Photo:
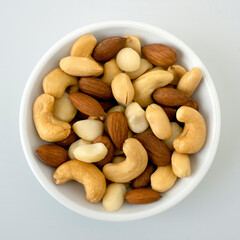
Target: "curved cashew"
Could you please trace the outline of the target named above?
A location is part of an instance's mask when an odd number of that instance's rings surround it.
[[[134,95],[134,89],[131,81],[129,77],[126,73],[120,73],[114,77],[111,84],[112,92],[116,101],[122,104],[128,104],[132,102]]]
[[[206,139],[206,126],[205,121],[201,114],[193,108],[185,106],[182,106],[177,110],[176,117],[178,121],[183,122],[185,123],[183,131],[174,141],[173,144],[175,150],[180,153],[192,154],[197,152],[204,146]]]
[[[179,81],[186,72],[187,72],[182,66],[178,65],[173,65],[169,67],[168,67],[167,71],[168,71],[173,74],[174,78],[171,83],[171,84],[176,85],[177,85]]]
[[[104,194],[106,190],[106,181],[104,176],[102,173],[95,165],[87,163],[82,162],[78,160],[71,160],[67,162],[66,162],[57,168],[53,175],[53,181],[57,184],[63,184],[71,180],[75,180],[84,185],[87,200],[91,202],[92,203],[96,203],[100,201],[103,197]]]
[[[55,142],[60,141],[68,137],[71,131],[71,127],[69,123],[61,121],[57,119],[53,116],[54,100],[55,102],[54,97],[48,94],[42,94],[35,100],[33,108],[33,118],[35,126],[39,135],[43,140],[51,142]]]
[[[181,91],[188,96],[190,96],[192,95],[199,84],[202,78],[202,73],[201,69],[197,68],[193,68],[188,72],[183,75],[183,76],[180,80],[177,86],[177,89]]]
[[[131,79],[135,79],[139,77],[143,74],[148,70],[152,68],[154,66],[149,62],[147,61],[149,60],[147,60],[143,58],[142,57],[139,69],[133,72],[126,72],[126,73],[130,78]]]
[[[76,147],[73,151],[73,154],[75,158],[81,161],[89,163],[98,162],[105,158],[108,152],[108,150],[104,144],[102,143],[96,143],[92,144],[87,144]]]
[[[82,145],[89,144],[90,144],[92,143],[83,139],[80,139],[76,141],[71,144],[68,150],[68,155],[71,160],[75,159],[74,154],[73,156],[73,151],[78,147]]]
[[[177,176],[173,173],[171,165],[167,165],[165,166],[159,166],[155,172],[151,175],[151,185],[153,190],[160,192],[164,192],[168,190],[173,187],[174,184],[177,179]]]
[[[83,57],[87,57],[87,58],[91,57],[91,55],[97,43],[97,41],[93,34],[88,33],[82,36],[74,42],[73,46],[72,46],[70,55],[72,56]]]
[[[146,110],[146,116],[147,120],[149,123],[150,127],[152,130],[155,136],[162,140],[167,139],[171,137],[172,133],[170,122],[167,115],[163,109],[159,105],[155,104],[152,104],[148,106]]]
[[[61,69],[66,73],[73,76],[79,76],[83,77],[92,76],[100,76],[103,72],[103,67],[97,62],[93,59],[92,58],[80,57],[73,56],[69,56],[61,59],[59,64]]]
[[[63,95],[67,87],[71,86],[77,88],[78,88],[78,81],[77,77],[71,76],[64,72],[59,68],[57,68],[53,70],[44,78],[43,83],[43,87],[44,93],[51,95],[56,98],[61,98]]]
[[[120,69],[117,65],[116,61],[114,58],[104,64],[104,70],[103,77],[100,79],[104,82],[110,86],[111,86],[111,83],[113,79],[117,74],[122,73],[122,69],[121,71]]]
[[[120,209],[124,202],[124,198],[126,193],[126,188],[124,184],[118,183],[113,183],[107,186],[106,192],[102,200],[103,207],[108,211],[111,212],[118,211],[116,210]]]
[[[141,43],[139,39],[137,37],[133,36],[125,36],[126,41],[124,47],[125,49],[126,47],[134,49],[139,55],[140,57],[141,55]]]
[[[60,120],[68,122],[72,121],[75,116],[77,112],[77,110],[72,104],[68,96],[70,96],[66,93],[64,93],[62,97],[58,99],[55,100],[54,107],[54,116]]]
[[[142,145],[139,141],[133,138],[129,138],[124,142],[123,147],[123,151],[126,156],[126,160],[122,162],[116,163],[110,163],[105,165],[102,170],[107,179],[108,179],[114,182],[122,183],[130,181],[135,178],[139,176],[145,169],[147,165],[148,161],[148,156],[146,151]]]
[[[88,141],[92,141],[103,134],[104,126],[102,122],[98,120],[86,119],[88,120],[80,120],[73,124],[73,129],[76,134],[81,138]]]
[[[149,72],[144,74],[138,78],[133,82],[133,85],[135,92],[134,100],[139,103],[142,107],[146,107],[153,102],[152,98],[152,94],[157,88],[162,87],[170,83],[173,79],[173,75],[169,72],[162,70],[157,70],[155,71]]]
[[[127,107],[125,112],[125,116],[127,120],[129,128],[134,132],[137,133],[141,133],[145,131],[148,127],[149,125],[146,118],[145,113],[145,112],[138,103],[134,102],[131,102]]]
[[[186,154],[182,154],[175,151],[172,154],[171,161],[172,165],[172,169],[175,175],[180,178],[186,177],[190,176],[191,172],[191,165],[189,156]]]
[[[182,132],[182,128],[181,125],[180,127],[178,123],[174,122],[170,122],[172,131],[172,133],[171,137],[165,140],[164,141],[164,142],[168,147],[171,151],[174,151],[173,142],[181,133]]]

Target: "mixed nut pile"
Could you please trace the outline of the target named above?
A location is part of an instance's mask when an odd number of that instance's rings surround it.
[[[198,104],[191,96],[201,81],[202,73],[199,68],[193,68],[189,71],[178,65],[174,65],[177,59],[176,50],[164,44],[150,44],[142,47],[139,38],[132,36],[123,37],[117,36],[107,38],[98,43],[93,34],[84,34],[73,44],[70,55],[60,60],[60,67],[53,70],[44,78],[43,85],[44,93],[36,99],[33,108],[33,118],[39,136],[44,140],[53,143],[40,146],[36,151],[39,157],[45,164],[57,168],[53,175],[53,181],[57,184],[63,184],[71,180],[75,180],[84,185],[87,200],[94,204],[102,200],[104,208],[109,211],[117,211],[122,205],[125,200],[130,203],[140,204],[154,202],[161,198],[160,194],[172,188],[178,178],[187,177],[191,174],[190,155],[198,152],[204,145],[206,138],[206,125],[202,116],[198,111]]]

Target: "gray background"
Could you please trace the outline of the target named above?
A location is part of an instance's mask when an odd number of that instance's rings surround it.
[[[62,1],[64,0],[44,1],[6,1],[0,0],[0,29],[1,33],[0,44],[0,77],[1,83],[0,122],[0,170],[0,239],[89,239],[181,239],[239,239],[240,191],[239,185],[240,181],[239,107],[240,99],[239,69],[240,57],[240,17],[239,13],[240,5],[238,0],[170,1],[144,0],[98,1],[88,0]],[[202,182],[192,194],[179,204],[171,209],[157,216],[135,222],[119,223],[111,223],[88,219],[69,210],[57,202],[41,187],[28,166],[22,151],[19,137],[18,118],[20,101],[24,86],[30,73],[40,58],[55,42],[68,33],[75,29],[88,24],[112,19],[123,20],[136,20],[156,25],[174,34],[181,39],[195,51],[208,69],[214,81],[219,96],[222,116],[222,127],[220,144],[212,167]]]

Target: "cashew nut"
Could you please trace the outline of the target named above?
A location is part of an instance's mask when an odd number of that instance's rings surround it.
[[[59,64],[61,69],[66,73],[73,76],[79,76],[83,77],[90,76],[100,76],[103,72],[103,67],[97,62],[93,59],[92,58],[80,57],[73,56],[69,56],[61,59]]]
[[[82,145],[89,144],[90,144],[92,143],[83,139],[80,139],[76,141],[71,144],[68,150],[68,155],[71,160],[76,158],[74,156],[73,154],[73,151],[78,147]]]
[[[63,184],[71,180],[75,180],[84,185],[87,200],[91,202],[92,203],[96,203],[100,201],[105,193],[106,189],[106,181],[104,176],[102,173],[95,165],[87,163],[82,162],[78,160],[71,160],[69,161],[64,163],[57,168],[53,175],[53,181],[57,184]]]
[[[134,89],[131,81],[129,77],[126,73],[120,73],[114,77],[111,84],[112,92],[116,101],[122,104],[128,104],[132,102],[134,95]]]
[[[122,48],[118,53],[116,57],[116,61],[118,66],[122,71],[131,72],[138,70],[140,66],[140,57],[138,53],[134,50],[131,48]]]
[[[173,79],[173,75],[169,72],[162,70],[157,70],[155,71],[149,72],[144,74],[138,78],[133,82],[133,85],[135,92],[134,100],[139,103],[142,107],[146,107],[153,102],[152,98],[152,94],[157,88],[162,87],[170,83]]]
[[[44,93],[51,95],[56,98],[61,98],[63,95],[67,87],[72,86],[72,87],[76,87],[76,85],[78,89],[78,82],[77,77],[71,76],[64,72],[59,68],[57,68],[53,70],[44,78],[43,83],[43,87]]]
[[[54,107],[54,115],[57,119],[68,122],[72,121],[75,116],[77,112],[77,110],[72,104],[69,98],[67,93],[64,93],[62,97],[58,99],[55,100]]]
[[[48,94],[42,94],[35,100],[33,108],[33,118],[35,126],[39,135],[43,140],[51,142],[55,142],[60,141],[68,137],[71,131],[71,127],[69,123],[56,119],[53,115],[54,101],[54,97]]]
[[[172,165],[172,169],[175,175],[180,178],[186,177],[190,176],[191,172],[191,165],[189,156],[186,154],[182,154],[175,151],[172,154],[171,161]]]
[[[139,55],[140,57],[141,55],[141,44],[140,40],[137,37],[133,36],[125,36],[126,41],[124,47],[124,48],[128,47],[126,48],[131,48],[136,51]]]
[[[116,211],[121,208],[124,202],[124,198],[126,193],[126,188],[124,184],[120,183],[113,183],[109,185],[108,186],[102,201],[103,206],[107,211],[112,212]]]
[[[183,131],[174,141],[173,144],[175,150],[180,153],[192,154],[197,152],[204,146],[206,139],[206,131],[207,133],[205,121],[201,114],[196,110],[190,107],[184,106],[182,106],[177,110],[176,117],[178,121],[183,122],[185,123]]]
[[[131,72],[126,72],[126,73],[130,78],[131,79],[135,79],[139,77],[143,74],[148,70],[152,68],[154,66],[149,62],[148,61],[148,60],[142,58],[141,61],[139,69],[135,71]]]
[[[122,73],[122,72],[119,67],[118,67],[115,59],[114,58],[104,64],[104,70],[103,77],[100,79],[104,82],[110,86],[111,86],[111,83],[113,79],[117,74]]]
[[[156,71],[159,70],[166,70],[164,68],[160,66],[155,66],[157,67],[154,67],[148,70],[147,73],[150,72]]]
[[[97,41],[93,34],[87,33],[79,38],[73,45],[71,49],[71,51],[70,55],[72,56],[83,57],[87,57],[87,58],[91,57],[91,55],[97,43]]]
[[[190,96],[192,95],[199,84],[202,78],[202,73],[201,69],[197,68],[193,68],[188,72],[183,75],[183,76],[180,80],[177,86],[177,89],[181,91],[188,96]]]
[[[125,116],[127,120],[129,128],[134,132],[137,133],[141,133],[145,131],[148,127],[149,125],[146,118],[145,113],[145,112],[138,103],[134,102],[131,102],[127,107],[125,112]]]
[[[170,122],[172,131],[172,133],[171,137],[165,140],[164,141],[164,142],[168,147],[171,151],[174,151],[173,142],[181,133],[182,132],[182,128],[181,125],[180,127],[178,123],[174,122]]]
[[[98,120],[86,119],[88,120],[81,120],[74,123],[72,127],[75,133],[81,138],[88,141],[92,141],[103,134],[103,129],[104,127],[102,122]]]
[[[155,136],[162,140],[167,139],[171,137],[172,133],[170,122],[167,115],[163,109],[159,105],[155,104],[152,104],[148,106],[146,110],[146,116],[147,120],[149,123],[150,127],[152,130]]]
[[[145,149],[139,141],[133,138],[129,138],[124,142],[123,147],[123,151],[126,156],[126,158],[123,162],[115,163],[110,163],[105,165],[102,170],[107,179],[108,179],[114,182],[122,183],[130,181],[135,178],[139,176],[145,169],[147,165],[148,161],[148,157],[147,153]]]
[[[176,85],[177,85],[179,81],[182,77],[187,71],[181,66],[179,65],[173,65],[171,66],[166,70],[173,74],[174,78],[171,83],[171,84]]]
[[[171,165],[168,165],[164,166],[159,166],[155,172],[151,175],[151,185],[153,190],[160,192],[164,192],[168,190],[173,187],[174,184],[177,179],[177,178],[173,172],[172,169]]]
[[[102,143],[96,143],[92,144],[86,144],[76,147],[73,151],[74,158],[88,163],[98,162],[105,158],[108,152],[108,150],[104,144]]]

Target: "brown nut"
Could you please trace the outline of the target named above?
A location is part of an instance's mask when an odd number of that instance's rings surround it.
[[[162,44],[150,44],[142,47],[142,51],[143,55],[147,58],[147,60],[153,64],[158,66],[167,67],[172,65],[176,62],[177,58],[176,51],[172,48],[166,45]]]
[[[65,149],[57,145],[53,144],[46,144],[48,145],[43,145],[39,147],[38,148],[36,151],[40,160],[44,163],[49,166],[56,167],[60,166],[60,165],[66,161],[67,161],[67,156],[68,158],[67,152]]]
[[[117,148],[121,150],[123,144],[128,137],[128,126],[127,121],[123,114],[119,112],[113,112],[109,114],[107,119],[109,120],[107,121],[108,127],[108,131],[111,138],[114,144]]]
[[[171,153],[170,151],[164,142],[159,139],[152,134],[144,132],[145,133],[136,134],[134,137],[141,142],[144,147],[147,151],[149,158],[150,161],[156,165],[161,166],[163,166],[169,164],[171,159]]]
[[[126,39],[122,37],[116,36],[114,37],[110,37],[105,39],[98,43],[93,52],[93,57],[96,61],[101,62],[105,62],[109,60],[115,56],[123,47],[125,43]]]
[[[151,174],[153,173],[155,168],[153,164],[149,163],[147,167],[141,175],[140,175],[132,181],[131,186],[133,188],[145,188],[149,186]]]
[[[134,189],[129,191],[125,196],[125,200],[130,203],[137,204],[145,204],[154,202],[158,200],[162,197],[158,192],[151,189],[145,188],[141,188],[137,189]]]
[[[109,100],[113,98],[113,95],[110,87],[105,83],[101,80],[97,78],[93,77],[81,77],[79,81],[79,89],[83,92],[95,98],[97,98],[103,100]]]
[[[68,137],[61,141],[56,142],[56,144],[62,147],[67,148],[74,142],[78,139],[78,136],[73,132],[75,131],[71,131],[70,135]]]
[[[106,147],[108,150],[108,152],[104,159],[103,159],[100,161],[95,163],[97,166],[101,168],[102,167],[106,164],[112,161],[112,160],[114,156],[115,149],[113,144],[109,138],[110,137],[104,136],[100,136],[96,138],[93,142],[93,144],[98,143],[103,143]]]
[[[176,118],[176,109],[170,107],[166,107],[162,106],[163,110],[164,110],[168,117],[170,122],[175,120]]]

